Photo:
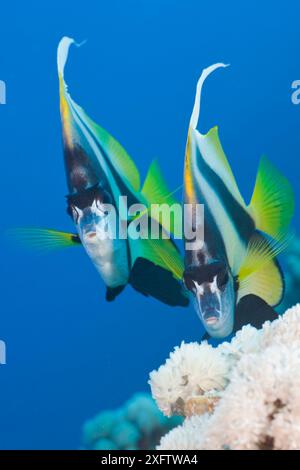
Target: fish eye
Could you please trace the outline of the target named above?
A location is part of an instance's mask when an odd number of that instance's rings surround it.
[[[98,198],[96,198],[95,203],[96,201],[96,206],[99,210],[103,212],[103,205],[102,201]]]
[[[76,224],[78,223],[79,215],[79,213],[77,209],[74,205],[71,205],[71,211],[73,219]]]
[[[224,290],[225,287],[229,279],[228,273],[227,270],[221,270],[217,275],[217,285],[219,289]]]
[[[100,211],[106,216],[109,214],[108,210],[104,209],[104,204],[107,204],[98,198],[96,198],[95,201],[96,208]]]
[[[95,196],[95,200],[97,208],[101,210],[103,210],[102,207],[103,204],[112,204],[112,198],[108,191],[107,191],[103,189],[103,190],[97,192]]]
[[[100,211],[106,216],[109,215],[109,210],[105,207],[103,206],[107,205],[111,205],[112,203],[112,199],[110,195],[107,191],[104,190],[100,193],[96,194],[93,204],[95,204],[96,208]]]
[[[183,277],[183,281],[185,286],[187,290],[192,291],[196,290],[195,289],[195,283],[191,277],[187,275],[184,275]]]

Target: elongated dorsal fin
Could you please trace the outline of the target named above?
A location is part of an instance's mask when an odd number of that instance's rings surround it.
[[[197,84],[194,106],[190,120],[189,133],[187,147],[185,173],[185,185],[190,187],[194,177],[189,173],[196,171],[194,167],[200,163],[194,158],[195,148],[199,150],[200,154],[197,158],[202,158],[207,165],[217,174],[224,183],[229,191],[243,208],[247,207],[242,197],[230,166],[221,144],[219,136],[218,127],[216,126],[212,128],[204,135],[197,129],[200,116],[200,107],[202,88],[207,77],[218,68],[227,67],[228,65],[221,63],[217,63],[203,70]],[[186,192],[191,192],[190,188],[186,187]]]
[[[219,68],[228,66],[228,64],[220,63],[216,63],[204,69],[203,70],[199,79],[197,83],[196,92],[193,110],[191,115],[189,127],[192,129],[196,129],[198,124],[200,113],[201,96],[202,90],[203,85],[207,77],[212,73]]]
[[[249,207],[250,213],[254,219],[257,229],[264,232],[275,239],[281,238],[283,234],[287,233],[294,210],[294,196],[292,188],[289,182],[271,163],[266,157],[262,157],[260,163],[256,179],[255,187]]]
[[[65,67],[68,57],[69,49],[71,45],[72,44],[76,44],[74,39],[72,38],[67,37],[63,37],[60,42],[58,47],[57,54],[57,63],[58,73],[61,78],[64,79],[64,71]]]
[[[73,38],[63,37],[59,44],[57,54],[57,62],[60,85],[60,90],[61,112],[65,138],[70,147],[71,147],[82,132],[78,133],[78,126],[85,125],[94,138],[98,143],[101,149],[103,149],[111,163],[120,176],[131,186],[134,191],[139,191],[140,185],[140,176],[136,165],[126,151],[117,140],[104,129],[94,122],[79,105],[74,102],[69,93],[67,85],[64,79],[64,71],[68,56],[70,46],[73,44],[79,47],[84,43],[78,44]],[[103,159],[99,157],[99,151],[92,149],[99,161],[101,166],[103,165]]]

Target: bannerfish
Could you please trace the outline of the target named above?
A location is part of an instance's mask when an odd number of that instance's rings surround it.
[[[69,93],[64,77],[64,71],[71,43],[77,45],[73,39],[65,37],[59,43],[57,57],[60,97],[60,109],[62,125],[65,170],[69,194],[67,198],[67,211],[76,226],[76,233],[69,233],[51,229],[35,228],[19,229],[18,236],[39,248],[51,249],[75,246],[83,246],[106,285],[106,299],[111,302],[124,288],[129,283],[138,291],[147,296],[152,296],[165,303],[174,306],[188,306],[189,300],[181,281],[183,269],[183,260],[171,237],[158,239],[121,237],[118,231],[115,237],[106,236],[118,227],[118,221],[107,209],[108,205],[113,206],[118,220],[125,196],[129,207],[135,204],[142,204],[148,209],[152,203],[160,204],[164,203],[172,205],[175,201],[168,189],[156,161],[151,164],[142,189],[140,183],[140,174],[134,162],[117,140],[104,129],[91,120],[84,110],[74,102]],[[137,214],[131,221],[138,219]],[[150,212],[145,215],[150,218]]]
[[[191,297],[208,336],[216,338],[224,338],[247,322],[259,328],[265,320],[272,320],[278,316],[272,308],[281,302],[284,289],[283,276],[277,260],[277,255],[283,251],[290,239],[290,223],[294,210],[294,198],[292,189],[288,181],[270,162],[265,156],[261,158],[252,197],[249,206],[244,201],[222,147],[216,126],[206,134],[201,134],[197,129],[200,112],[200,103],[202,87],[207,76],[217,69],[227,65],[220,63],[204,69],[198,81],[194,106],[190,120],[186,148],[184,171],[184,204],[204,204],[204,236],[201,244],[190,250],[185,249],[184,283]]]

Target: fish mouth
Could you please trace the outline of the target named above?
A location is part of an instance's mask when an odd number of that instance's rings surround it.
[[[218,324],[220,320],[221,316],[221,312],[218,310],[214,308],[207,308],[204,312],[202,316],[204,323],[208,325],[209,326],[214,326]]]
[[[84,238],[89,241],[91,241],[95,240],[95,239],[97,235],[96,231],[89,231],[84,234]]]
[[[210,326],[213,326],[217,324],[219,320],[219,318],[214,316],[212,316],[210,317],[206,319],[205,318],[205,323]]]

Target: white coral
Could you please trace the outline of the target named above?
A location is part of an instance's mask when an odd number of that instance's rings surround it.
[[[248,353],[255,352],[259,350],[261,346],[262,340],[262,330],[258,330],[250,325],[246,325],[240,330],[236,334],[233,338],[230,343],[226,342],[219,345],[218,348],[223,354],[227,354],[231,356],[233,361],[237,361],[241,358],[243,354]]]
[[[225,445],[232,449],[257,449],[268,447],[279,449],[293,448],[295,435],[291,431],[291,422],[297,429],[300,425],[300,414],[294,409],[299,407],[300,366],[300,348],[293,345],[283,345],[270,347],[256,354],[245,355],[238,364],[232,375],[231,380],[220,402],[211,418],[205,434],[206,448],[221,448]],[[285,423],[285,427],[281,428],[277,423]],[[298,438],[296,448],[300,446],[300,442]]]
[[[263,330],[262,347],[266,347],[275,343],[280,343],[287,344],[293,342],[300,343],[300,304],[298,304],[293,307],[288,309],[285,314],[281,316],[275,321],[271,323],[267,321],[263,326]]]
[[[213,387],[207,374],[211,373],[214,380],[216,367],[204,369],[207,356],[214,361],[221,357],[224,376],[222,382],[218,374],[218,383],[221,389],[228,383],[213,413],[186,419],[183,425],[170,432],[161,441],[159,449],[185,450],[230,449],[235,450],[258,449],[280,449],[294,450],[300,447],[300,304],[287,311],[281,318],[272,323],[266,322],[261,331],[249,326],[243,328],[230,343],[224,343],[213,352],[207,349],[207,343],[199,345],[193,344],[193,359],[202,362],[202,368],[194,364],[190,369],[191,383],[200,385],[203,376],[209,387]],[[183,362],[187,364],[190,349],[186,346],[181,352],[185,358]],[[167,408],[167,402],[161,394],[160,401]],[[182,361],[178,360],[174,363],[181,369]],[[180,390],[182,400],[189,398]],[[158,370],[156,380],[162,379]],[[164,367],[168,370],[168,361]],[[199,374],[198,383],[195,374]],[[179,394],[174,393],[173,400]],[[174,369],[172,377],[177,374]],[[169,389],[173,382],[169,382]]]
[[[206,426],[209,421],[209,414],[204,414],[200,416],[194,416],[190,418],[186,419],[182,425],[175,428],[168,433],[162,438],[159,446],[157,446],[157,450],[196,450],[201,449],[203,445],[202,441],[202,437],[205,431]]]
[[[150,377],[150,384],[153,396],[162,412],[169,417],[172,414],[182,414],[182,408],[187,400],[213,390],[221,390],[226,386],[230,365],[230,360],[222,354],[221,350],[214,348],[205,341],[200,344],[196,343],[187,344],[183,342],[180,347],[176,347],[174,351],[170,355],[165,364],[156,371],[151,372]]]

